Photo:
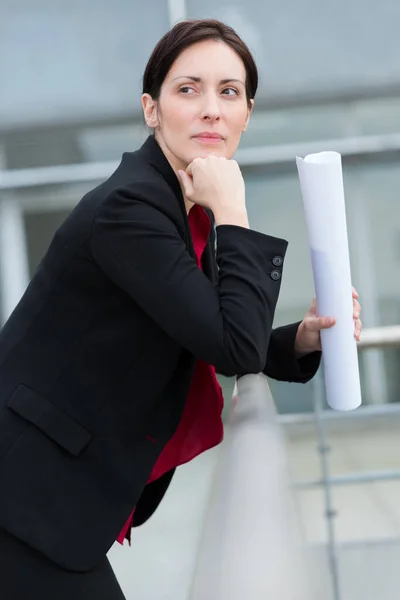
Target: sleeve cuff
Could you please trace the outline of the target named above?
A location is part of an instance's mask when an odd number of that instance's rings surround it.
[[[314,377],[320,365],[322,353],[317,351],[297,359],[295,352],[295,339],[300,322],[292,324],[277,328],[272,331],[268,351],[266,365],[263,372],[268,376],[279,381],[293,382],[298,383],[306,383]]]

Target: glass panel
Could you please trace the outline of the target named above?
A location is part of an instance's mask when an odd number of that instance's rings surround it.
[[[400,481],[360,481],[359,477],[369,472],[398,471],[400,467],[399,455],[397,449],[400,425],[398,414],[379,417],[325,422],[324,427],[329,451],[325,456],[328,462],[330,476],[354,476],[355,481],[344,485],[332,486],[330,493],[334,514],[332,523],[338,548],[338,569],[342,598],[360,599],[375,598],[382,600],[394,599],[400,582],[398,570],[394,567],[399,551]],[[332,584],[329,569],[329,557],[327,544],[327,523],[325,499],[325,490],[321,487],[296,490],[298,513],[304,540],[312,554],[314,560],[313,583],[318,585],[319,589],[314,598],[332,599],[331,593],[327,593]],[[286,435],[290,472],[295,482],[302,482],[321,479],[321,467],[315,428],[309,425],[297,425],[286,429]]]
[[[48,248],[56,230],[66,218],[70,211],[62,210],[54,210],[52,211],[47,211],[30,213],[26,212],[24,216],[25,226],[27,239],[27,243],[29,263],[29,273],[31,277]]]
[[[88,128],[79,132],[79,144],[84,160],[90,162],[114,160],[120,160],[123,152],[128,151],[133,151],[139,148],[148,136],[150,132],[143,119],[139,119],[136,123],[131,123],[113,127],[93,128]]]
[[[15,133],[7,138],[6,151],[7,169],[32,168],[68,164],[120,160],[123,152],[139,148],[150,132],[141,117],[137,122],[133,121],[119,126],[85,127],[74,129],[70,128],[23,132]]]
[[[247,132],[242,136],[241,147],[287,144],[306,141],[329,140],[367,135],[386,134],[392,134],[400,131],[400,98],[376,98],[378,99],[363,100],[338,104],[328,104],[316,106],[308,106],[269,110],[258,109],[256,98],[255,110],[251,118]]]
[[[400,278],[393,275],[400,271],[400,206],[398,202],[398,192],[400,181],[400,168],[396,163],[376,164],[344,165],[344,170],[349,238],[353,282],[360,294],[363,311],[362,319],[366,327],[400,323]],[[277,325],[302,319],[314,294],[312,274],[304,215],[297,174],[293,164],[293,174],[262,175],[261,171],[245,170],[248,211],[251,225],[262,232],[287,239],[289,243],[276,318]],[[400,349],[362,351],[360,361],[364,402],[400,401],[400,377],[398,367],[400,356]],[[312,406],[312,383],[294,388],[289,384],[272,382],[280,410],[300,411]]]
[[[398,4],[392,0],[385,0],[366,4],[364,0],[338,0],[333,3],[322,3],[318,0],[286,0],[282,1],[240,0],[187,0],[189,16],[195,18],[217,18],[234,27],[252,50],[259,66],[261,79],[260,97],[295,97],[299,94],[323,94],[360,88],[383,87],[400,82],[400,64],[397,57],[400,51],[400,12]]]
[[[93,2],[50,0],[2,0],[0,7],[0,81],[8,84],[0,86],[0,127],[31,125],[35,123],[68,123],[72,121],[89,121],[130,117],[140,109],[141,80],[145,65],[153,47],[169,26],[167,0],[158,0],[156,11],[153,3],[140,2],[136,0],[99,0]]]

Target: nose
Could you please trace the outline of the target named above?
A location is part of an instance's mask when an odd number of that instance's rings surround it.
[[[220,112],[220,107],[219,103],[218,98],[214,93],[210,93],[205,96],[201,111],[201,119],[207,121],[211,121],[211,122],[219,120],[221,115]]]

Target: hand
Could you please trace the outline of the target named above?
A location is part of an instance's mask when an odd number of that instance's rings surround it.
[[[312,352],[321,350],[321,342],[320,331],[323,329],[328,329],[334,326],[336,322],[335,317],[317,317],[316,299],[314,298],[310,307],[298,329],[295,342],[295,352],[298,357],[303,356]],[[352,289],[354,328],[354,336],[359,342],[362,330],[362,323],[360,319],[361,306],[358,300],[358,294],[354,287]]]
[[[239,224],[247,222],[247,214],[245,200],[245,184],[239,167],[236,161],[212,155],[205,158],[197,158],[187,166],[186,171],[178,171],[183,188],[185,197],[190,201],[213,211],[216,224],[236,224],[235,220],[239,220]]]

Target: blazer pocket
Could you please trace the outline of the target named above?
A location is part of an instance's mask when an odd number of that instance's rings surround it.
[[[67,451],[74,456],[78,456],[83,449],[87,446],[92,437],[90,433],[65,413],[52,403],[25,385],[21,384],[16,389],[8,401],[7,406],[20,416],[37,427],[50,438]]]

